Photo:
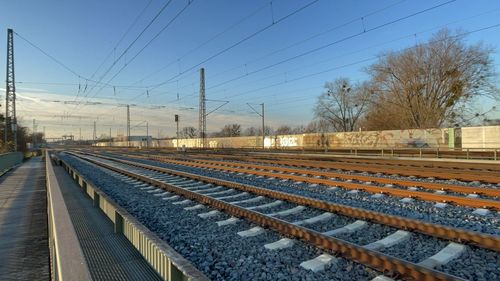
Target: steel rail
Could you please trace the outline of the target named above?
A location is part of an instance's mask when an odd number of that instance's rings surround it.
[[[414,163],[416,161],[407,160],[401,161],[403,160],[394,161],[378,159],[364,159],[361,161],[360,159],[342,158],[337,158],[327,161],[331,161],[354,165],[358,165],[362,166],[369,165],[375,165],[390,168],[420,169],[424,171],[434,171],[438,168],[441,173],[458,174],[465,169],[469,170],[473,173],[477,175],[484,175],[489,176],[493,174],[496,176],[500,176],[500,172],[496,170],[478,169],[477,168],[471,169],[471,167],[464,165],[459,165],[451,167],[446,167],[446,165],[418,165]],[[488,164],[492,169],[495,164],[496,163],[492,163]],[[307,160],[319,160],[317,159],[311,158]],[[318,161],[325,161],[324,159]],[[288,159],[293,159],[293,157]]]
[[[428,192],[408,190],[388,187],[383,187],[364,184],[335,181],[330,180],[303,176],[262,171],[255,171],[244,169],[225,166],[195,163],[183,162],[175,160],[164,160],[176,164],[194,167],[216,169],[222,171],[229,171],[283,179],[305,182],[313,184],[318,184],[335,187],[340,187],[352,190],[361,190],[375,194],[380,193],[405,198],[405,197],[416,198],[427,201],[453,203],[458,205],[476,208],[482,208],[500,210],[500,201],[489,200],[485,199],[472,198],[450,195],[430,193]]]
[[[162,173],[174,175],[232,188],[239,190],[269,197],[315,208],[359,219],[368,220],[373,222],[390,226],[405,230],[409,230],[444,239],[454,241],[460,243],[467,243],[490,250],[496,251],[500,251],[500,237],[436,224],[421,221],[367,210],[326,201],[273,190],[219,179],[155,166],[91,153],[86,154],[108,160]]]
[[[420,161],[410,160],[403,160],[399,159],[395,160],[389,159],[363,159],[343,157],[331,157],[325,158],[325,157],[298,155],[300,154],[292,155],[266,154],[252,154],[251,157],[262,158],[267,157],[283,159],[284,160],[312,160],[322,162],[332,162],[341,164],[345,164],[365,166],[375,164],[378,166],[389,168],[404,168],[408,170],[418,168],[428,172],[434,172],[437,167],[440,173],[447,174],[458,174],[465,169],[474,169],[473,173],[484,176],[491,176],[493,173],[496,177],[500,176],[500,171],[493,169],[498,162],[492,161],[488,164],[480,163],[475,163],[472,165],[468,163],[453,163],[454,166],[450,167],[445,163],[441,163],[428,161],[424,162],[427,164],[431,164],[431,166],[425,165],[421,165],[424,163],[414,163]],[[477,169],[481,167],[494,170]]]
[[[263,163],[268,163],[285,165],[299,167],[322,168],[329,168],[365,172],[389,174],[396,174],[404,176],[431,177],[447,180],[454,179],[464,181],[476,181],[494,184],[500,183],[500,177],[483,175],[465,174],[463,172],[458,172],[453,174],[440,172],[436,170],[425,171],[420,168],[412,169],[405,167],[379,167],[375,165],[363,165],[338,163],[327,161],[317,161],[297,159],[270,159],[245,157],[245,161],[255,161]],[[241,157],[229,155],[225,155],[221,158],[232,159],[242,159]]]
[[[122,174],[126,175],[182,196],[187,198],[223,211],[233,216],[246,219],[263,227],[267,227],[286,236],[301,239],[310,244],[339,254],[346,258],[377,270],[384,273],[388,272],[417,280],[465,280],[465,279],[418,265],[377,251],[369,250],[361,246],[336,238],[324,235],[318,232],[272,217],[267,216],[261,213],[250,210],[204,195],[166,183],[97,161],[81,155],[72,154],[94,164],[116,172]],[[154,167],[141,167],[150,170],[155,170]],[[128,163],[124,159],[116,162]],[[96,157],[107,158],[101,156],[95,155]],[[116,159],[107,159],[114,161]]]
[[[383,178],[371,176],[342,174],[341,173],[317,171],[305,169],[280,167],[268,165],[249,164],[238,162],[225,162],[222,160],[217,161],[193,159],[173,160],[164,156],[128,154],[128,156],[138,158],[175,163],[192,162],[203,164],[216,165],[222,167],[226,166],[239,167],[250,169],[260,169],[270,171],[275,171],[289,173],[307,174],[313,176],[320,176],[328,178],[338,178],[347,180],[352,179],[367,182],[374,182],[384,184],[395,184],[408,187],[421,187],[434,190],[442,190],[468,194],[472,193],[477,194],[481,194],[494,197],[500,197],[500,189],[496,189],[477,187],[471,187],[439,183],[423,182],[387,178]]]
[[[424,160],[400,159],[381,159],[361,158],[357,158],[341,157],[333,156],[329,159],[337,161],[353,163],[361,163],[393,165],[399,166],[400,165],[415,167],[434,168],[443,168],[452,170],[455,169],[469,169],[477,171],[490,171],[500,173],[500,161],[491,161],[488,163],[478,162],[480,163],[457,162],[449,161],[451,162],[435,161]],[[317,157],[309,157],[312,158],[319,158]],[[311,159],[314,160],[319,160],[317,159]]]

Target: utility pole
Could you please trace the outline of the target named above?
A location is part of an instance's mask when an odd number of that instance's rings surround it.
[[[47,127],[43,126],[43,139],[46,147],[46,128]]]
[[[179,120],[180,122],[179,118],[179,115],[177,114],[175,114],[175,119],[177,131],[176,129],[176,147],[178,151],[179,145]]]
[[[95,146],[96,140],[96,121],[94,121],[93,130],[93,143]]]
[[[265,146],[265,116],[264,103],[261,104],[262,114],[261,112],[262,120],[262,147],[264,150]]]
[[[127,103],[127,146],[130,146],[130,107]]]
[[[32,141],[33,149],[37,148],[36,147],[36,126],[35,122],[36,124],[36,119],[33,119],[32,137]]]
[[[205,86],[205,73],[204,68],[200,68],[200,82],[199,103],[199,137],[201,142],[200,145],[201,148],[205,148],[206,128],[206,107]]]
[[[264,145],[265,139],[265,116],[264,103],[259,104],[261,107],[261,111],[260,113],[249,103],[246,104],[258,115],[261,116],[262,122],[262,146],[263,150],[265,147],[265,143]]]
[[[146,147],[149,148],[149,128],[147,120],[146,123]]]
[[[6,76],[6,109],[4,129],[4,142],[6,145],[11,138],[13,142],[13,150],[17,152],[17,130],[16,107],[15,80],[14,63],[13,30],[8,28],[7,33],[7,53]]]
[[[81,126],[79,129],[79,144],[81,145],[82,138],[81,135]]]
[[[112,146],[112,141],[111,130],[111,126],[109,129],[109,146]]]

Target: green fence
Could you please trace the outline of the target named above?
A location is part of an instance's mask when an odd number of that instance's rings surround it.
[[[23,154],[20,152],[11,152],[13,153],[0,154],[0,175],[1,175],[6,171],[16,165],[22,162],[23,158]]]

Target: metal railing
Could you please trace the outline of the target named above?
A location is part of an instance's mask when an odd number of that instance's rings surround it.
[[[51,274],[52,280],[57,281],[61,280],[78,281],[91,280],[90,273],[81,248],[63,197],[60,187],[56,178],[50,155],[46,151],[46,175],[47,197],[48,224]]]

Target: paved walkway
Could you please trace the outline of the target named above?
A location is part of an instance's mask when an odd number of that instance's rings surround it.
[[[37,157],[17,167],[0,177],[0,280],[50,280],[49,265],[49,251],[48,247],[46,193],[45,182],[45,166],[41,158]]]

